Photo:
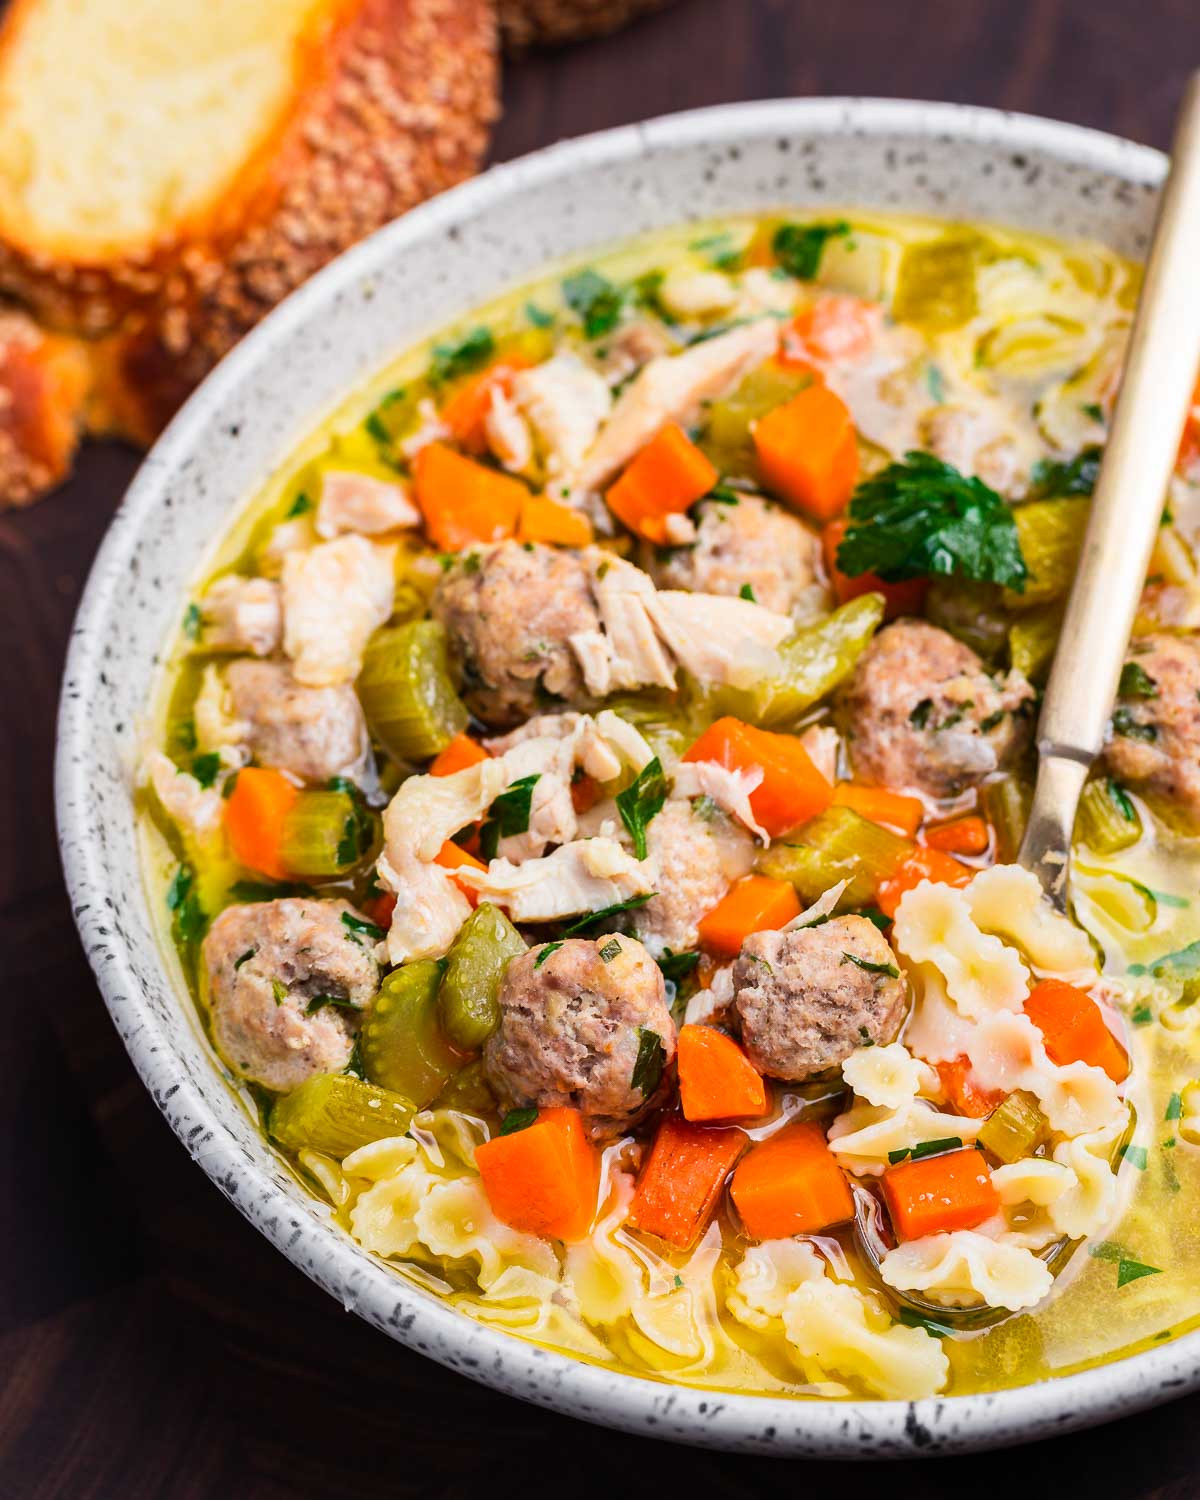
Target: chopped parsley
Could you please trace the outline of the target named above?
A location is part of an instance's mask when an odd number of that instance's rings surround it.
[[[922,1329],[934,1336],[940,1338],[953,1336],[955,1331],[948,1325],[935,1321],[920,1314],[910,1307],[902,1306],[898,1313],[898,1320],[903,1326]]]
[[[933,709],[933,702],[931,698],[924,698],[915,705],[908,717],[909,724],[920,731],[926,728]]]
[[[842,958],[842,963],[849,962],[862,970],[871,974],[884,975],[890,978],[899,978],[899,969],[892,963],[880,963],[868,960],[847,951],[843,951]]]
[[[241,954],[234,963],[234,968],[235,972],[256,955],[257,948],[252,947]]]
[[[860,1025],[858,1031],[861,1047],[872,1047],[876,1044],[868,1029],[865,1025]]]
[[[361,1079],[365,1079],[365,1068],[362,1060],[360,1042],[360,1037],[356,1035],[354,1039],[350,1055],[346,1065],[345,1072]]]
[[[711,821],[719,810],[718,805],[712,797],[707,794],[701,794],[691,800],[691,807],[694,814],[705,821]]]
[[[1115,734],[1127,738],[1152,743],[1157,740],[1157,729],[1153,724],[1143,723],[1135,718],[1131,710],[1125,707],[1118,707],[1112,715],[1112,727]]]
[[[407,415],[407,389],[400,387],[386,394],[375,409],[370,412],[364,422],[365,429],[376,442],[386,447],[392,443],[402,429]]]
[[[1088,446],[1068,462],[1044,460],[1034,465],[1032,476],[1031,498],[1060,498],[1070,496],[1089,496],[1093,494],[1099,473],[1104,450],[1097,446]]]
[[[542,947],[536,956],[533,967],[535,971],[540,968],[551,955],[563,946],[563,941],[556,941],[547,944]]]
[[[604,276],[591,268],[586,268],[565,278],[561,286],[566,304],[580,317],[586,338],[595,339],[611,331],[619,320],[624,299],[620,290]]]
[[[499,1134],[504,1137],[528,1128],[536,1123],[539,1111],[537,1107],[524,1107],[510,1110],[504,1115],[499,1128]]]
[[[337,863],[343,868],[355,864],[367,854],[374,840],[375,825],[363,801],[361,793],[353,781],[345,777],[334,777],[326,783],[327,790],[345,795],[350,801],[350,809],[345,818],[336,851]]]
[[[719,483],[702,499],[709,500],[726,505],[734,506],[739,504],[741,497],[737,491],[725,484]]]
[[[1148,974],[1155,978],[1175,977],[1185,979],[1200,977],[1200,939],[1183,948],[1167,954],[1150,964],[1136,963],[1129,965],[1128,972],[1132,977]]]
[[[195,889],[195,877],[192,868],[185,864],[179,864],[169,884],[166,895],[166,905],[172,916],[172,928],[176,941],[185,946],[199,941],[204,935],[207,925],[207,917],[200,903],[198,894]]]
[[[361,936],[365,936],[377,942],[383,940],[386,936],[384,930],[375,924],[365,919],[359,918],[350,912],[343,912],[341,916],[341,922],[347,930],[348,939],[362,946]]]
[[[811,281],[817,274],[829,239],[850,235],[850,225],[844,220],[831,222],[819,222],[805,225],[795,224],[784,224],[777,229],[772,239],[772,251],[780,265],[794,278]]]
[[[238,880],[229,888],[229,895],[232,901],[241,904],[251,904],[269,901],[289,896],[302,896],[312,894],[308,886],[283,882],[276,883]]]
[[[495,349],[495,340],[489,328],[480,325],[465,334],[456,342],[448,344],[434,344],[429,371],[429,380],[435,387],[476,369],[492,357]]]
[[[646,764],[631,784],[616,796],[616,805],[621,818],[632,839],[636,857],[643,861],[647,855],[646,828],[663,807],[668,793],[668,785],[660,759],[656,756]]]
[[[286,512],[286,519],[296,519],[313,508],[313,502],[306,492],[301,491],[297,495],[292,504]]]
[[[939,366],[931,363],[926,369],[926,385],[932,401],[937,404],[942,404],[945,399],[945,383],[943,374]]]
[[[1161,1269],[1130,1259],[1121,1259],[1118,1264],[1117,1288],[1119,1289],[1136,1280],[1155,1274],[1163,1274]]]
[[[1145,1171],[1148,1164],[1148,1156],[1147,1149],[1143,1146],[1129,1143],[1123,1146],[1118,1154],[1121,1160],[1127,1162],[1138,1171]]]
[[[742,599],[753,603],[757,602],[752,586],[748,583],[744,583],[740,588],[738,597]]]
[[[598,955],[605,964],[609,963],[621,954],[622,948],[618,939],[614,937],[598,949]]]
[[[280,979],[273,978],[271,981],[271,988],[275,1003],[277,1007],[281,1005],[288,999],[289,993],[287,986]]]
[[[1080,408],[1081,412],[1091,420],[1102,425],[1105,423],[1105,416],[1103,408],[1097,403],[1083,403]]]
[[[1005,717],[1007,711],[1002,708],[988,715],[980,722],[979,727],[981,734],[986,734],[998,727]]]
[[[947,1137],[922,1142],[910,1148],[900,1148],[888,1152],[889,1163],[894,1164],[908,1158],[914,1161],[927,1157],[955,1151],[963,1148],[963,1140],[958,1137]]]
[[[553,326],[555,319],[553,313],[543,309],[531,301],[527,301],[524,309],[527,320],[534,326],[540,328],[547,328]]]
[[[1152,1023],[1154,1018],[1152,1009],[1148,1003],[1142,1003],[1131,1014],[1130,1019],[1135,1026],[1143,1026]]]
[[[615,916],[644,906],[656,893],[651,892],[635,896],[584,915],[563,930],[566,936],[571,936],[585,931]]]
[[[488,819],[480,826],[480,848],[483,859],[490,860],[496,857],[500,838],[524,834],[529,829],[533,789],[540,778],[540,773],[533,773],[515,781],[495,798],[488,809]]]
[[[676,953],[666,946],[657,962],[665,980],[677,984],[693,973],[700,961],[700,953],[695,951]]]
[[[877,908],[867,907],[859,910],[856,914],[871,922],[879,931],[886,932],[891,925],[891,919]]]
[[[191,764],[191,774],[203,788],[208,788],[212,786],[221,767],[220,755],[216,752],[207,752],[194,757]]]
[[[639,1026],[639,1047],[631,1078],[631,1087],[640,1090],[644,1098],[650,1098],[659,1087],[665,1063],[665,1050],[661,1037],[655,1031]]]
[[[1183,1103],[1181,1093],[1173,1092],[1170,1096],[1164,1117],[1165,1121],[1169,1122],[1176,1121],[1182,1118],[1183,1110]]]
[[[1158,697],[1158,689],[1155,682],[1140,664],[1131,661],[1125,663],[1120,674],[1118,692],[1121,697],[1145,699]]]
[[[202,618],[199,606],[193,602],[188,605],[183,615],[182,629],[185,636],[192,641],[197,641],[201,632]]]
[[[1106,792],[1110,800],[1124,819],[1129,822],[1137,822],[1137,813],[1132,801],[1123,787],[1110,777],[1106,782]]]
[[[348,999],[330,995],[317,995],[310,1000],[305,1008],[305,1014],[310,1016],[318,1013],[326,1007],[355,1012],[361,1009]]]
[[[872,572],[889,582],[934,575],[955,576],[1003,585],[1023,593],[1028,574],[1011,508],[1002,497],[976,477],[969,477],[928,453],[915,450],[857,486],[849,506],[850,525],[837,550],[837,567],[850,577]]]

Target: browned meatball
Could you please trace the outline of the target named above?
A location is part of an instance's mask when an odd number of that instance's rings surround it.
[[[246,726],[249,748],[259,764],[287,771],[308,783],[322,783],[337,775],[354,775],[368,749],[368,740],[361,707],[352,684],[324,687],[305,686],[296,681],[286,663],[238,659],[225,672],[235,717]]]
[[[461,554],[439,583],[432,611],[448,630],[452,652],[464,676],[464,697],[475,715],[492,726],[509,727],[556,703],[579,706],[587,701],[583,680],[568,638],[574,633],[600,629],[587,571],[577,552],[511,541]]]
[[[286,897],[275,901],[228,907],[218,915],[204,941],[202,956],[208,980],[213,1033],[217,1047],[231,1068],[244,1078],[279,1092],[292,1090],[312,1077],[343,1070],[350,1058],[359,1012],[370,1002],[378,987],[379,972],[371,941],[342,919],[366,920],[344,901]]]
[[[890,946],[870,921],[858,916],[844,916],[819,925],[789,931],[765,931],[747,938],[733,968],[734,1008],[746,1054],[763,1074],[798,1083],[838,1067],[858,1046],[889,1043],[897,1034],[908,995]]]
[[[993,678],[975,652],[946,632],[921,620],[901,620],[881,631],[866,650],[840,700],[840,712],[847,731],[849,756],[858,779],[898,790],[913,790],[941,800],[955,797],[1015,757],[1028,740],[1035,691],[1018,671]]]
[[[505,1106],[574,1106],[586,1117],[590,1134],[598,1139],[617,1135],[634,1121],[660,1096],[659,1076],[675,1055],[676,1030],[666,1003],[663,974],[640,942],[627,936],[606,935],[593,940],[578,938],[529,950],[509,963],[500,991],[501,1023],[485,1045],[484,1063],[491,1086]],[[633,1080],[641,1053],[643,1061],[639,1081]],[[652,1034],[660,1040],[661,1052],[654,1048]]]
[[[1194,820],[1200,823],[1200,643],[1196,638],[1157,634],[1137,639],[1130,651],[1121,682],[1123,691],[1113,716],[1113,734],[1104,752],[1108,768],[1117,779],[1141,791],[1169,799]]]
[[[693,545],[671,549],[656,569],[656,581],[663,587],[738,597],[748,585],[756,602],[779,613],[789,614],[815,582],[819,543],[816,535],[800,520],[774,504],[756,496],[743,495],[735,505],[711,501],[697,508],[697,537]]]

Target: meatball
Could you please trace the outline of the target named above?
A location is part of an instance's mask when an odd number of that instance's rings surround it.
[[[858,1046],[889,1043],[897,1034],[908,996],[891,948],[871,922],[860,916],[844,916],[819,925],[788,931],[766,931],[749,936],[733,967],[734,1009],[746,1053],[760,1072],[786,1081],[801,1082],[838,1067]]]
[[[308,687],[297,682],[286,663],[245,660],[234,661],[225,672],[235,718],[240,721],[252,754],[260,764],[284,770],[309,783],[323,783],[336,775],[354,775],[368,750],[366,726],[359,701],[351,683],[325,687]]]
[[[646,1079],[633,1080],[648,1032],[657,1035],[663,1048],[658,1057],[664,1070],[675,1055],[676,1030],[666,1003],[663,974],[640,942],[626,936],[604,935],[594,940],[574,939],[530,950],[509,962],[500,991],[501,1024],[484,1045],[484,1065],[491,1085],[504,1106],[572,1106],[582,1111],[594,1140],[618,1135],[660,1097],[657,1061]]]
[[[1155,634],[1135,640],[1120,681],[1123,691],[1113,716],[1113,734],[1104,752],[1108,768],[1116,778],[1142,791],[1169,799],[1194,820],[1200,823],[1200,642],[1194,637]]]
[[[712,501],[698,507],[696,541],[690,546],[672,549],[655,569],[656,581],[663,587],[738,597],[748,585],[758,603],[781,614],[789,614],[814,585],[819,547],[817,536],[800,520],[774,504],[756,496],[743,495],[735,505]]]
[[[997,678],[988,674],[976,653],[946,632],[921,620],[901,620],[879,632],[864,654],[840,699],[840,711],[848,736],[850,761],[858,779],[898,790],[913,790],[940,800],[955,797],[1016,756],[1027,742],[1035,691],[1018,671]]]
[[[350,1059],[359,1012],[369,1003],[378,989],[379,971],[371,942],[343,919],[365,920],[345,901],[286,897],[275,901],[228,907],[215,919],[203,943],[202,958],[208,979],[213,1035],[222,1056],[238,1075],[275,1091],[290,1091],[314,1076],[343,1070]]]
[[[653,954],[660,955],[667,946],[677,953],[694,948],[698,940],[697,927],[700,918],[723,898],[733,881],[749,872],[753,859],[753,842],[750,836],[715,807],[708,817],[696,811],[692,802],[680,798],[669,800],[647,827],[647,854],[656,866],[655,896],[634,914],[635,934]]]
[[[967,476],[975,476],[1004,496],[1024,491],[1028,478],[1028,464],[1013,433],[1015,418],[994,402],[978,407],[944,404],[932,408],[921,422],[918,444]]]
[[[586,567],[577,552],[511,541],[462,554],[441,581],[433,600],[433,613],[448,629],[452,652],[464,675],[464,697],[474,713],[489,726],[510,727],[555,703],[585,704],[584,683],[568,638],[577,632],[600,630]]]

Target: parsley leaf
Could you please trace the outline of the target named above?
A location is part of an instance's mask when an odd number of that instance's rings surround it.
[[[251,904],[269,901],[289,896],[302,896],[312,894],[308,886],[283,882],[276,883],[239,880],[230,887],[229,894],[232,901],[239,904]]]
[[[752,603],[757,602],[752,585],[745,583],[740,586],[738,597]]]
[[[850,233],[850,225],[844,221],[803,224],[784,224],[777,229],[772,239],[772,251],[780,265],[792,276],[802,280],[811,280],[816,276],[828,241],[832,238],[845,236]]]
[[[216,752],[207,752],[194,757],[191,766],[191,774],[203,788],[208,788],[212,786],[220,769],[221,764],[220,755]]]
[[[946,1324],[940,1323],[923,1316],[911,1308],[903,1306],[899,1309],[898,1316],[899,1322],[904,1326],[923,1329],[934,1336],[940,1338],[954,1335],[955,1330]]]
[[[277,1007],[282,1005],[289,998],[289,989],[280,979],[274,978],[271,981],[271,987],[274,1000]]]
[[[1136,810],[1130,798],[1122,786],[1110,777],[1106,783],[1106,794],[1124,820],[1132,823],[1137,820]]]
[[[315,996],[310,1000],[305,1008],[305,1015],[311,1016],[318,1013],[326,1007],[355,1012],[361,1009],[348,999],[335,996],[322,994]]]
[[[677,984],[692,973],[699,964],[700,954],[696,951],[676,953],[666,946],[657,961],[664,978],[668,981]]]
[[[539,951],[535,959],[533,967],[535,971],[540,968],[543,964],[552,954],[563,946],[563,942],[558,941],[545,944]]]
[[[555,320],[553,313],[543,309],[532,301],[528,301],[525,305],[525,316],[534,327],[545,328],[553,326]]]
[[[657,893],[651,892],[630,898],[586,914],[570,925],[563,929],[565,936],[571,936],[583,932],[616,915],[644,906]]]
[[[586,338],[593,339],[613,330],[619,319],[623,301],[622,293],[613,283],[592,268],[586,268],[566,278],[561,285],[566,304],[581,318]]]
[[[837,567],[850,577],[872,572],[889,582],[933,575],[956,576],[1004,585],[1022,593],[1028,575],[1011,509],[1002,497],[976,477],[969,478],[931,454],[915,450],[856,487],[849,509],[850,526],[837,549]]]
[[[1127,1162],[1137,1170],[1145,1171],[1148,1164],[1148,1156],[1147,1149],[1143,1146],[1130,1143],[1124,1146],[1119,1153],[1120,1159]]]
[[[927,1157],[962,1149],[963,1141],[958,1137],[948,1137],[924,1141],[910,1148],[899,1148],[888,1152],[889,1163],[894,1164],[903,1160],[907,1157],[914,1161]]]
[[[1182,1095],[1178,1092],[1173,1092],[1169,1099],[1164,1118],[1168,1122],[1179,1120],[1183,1113]]]
[[[177,868],[167,889],[166,904],[172,915],[172,929],[176,942],[185,946],[197,942],[204,936],[208,920],[195,889],[195,876],[190,866],[181,863]]]
[[[1183,948],[1167,954],[1150,964],[1136,963],[1129,965],[1128,972],[1132,977],[1148,974],[1159,979],[1168,977],[1184,979],[1200,977],[1200,939]]]
[[[921,730],[926,728],[934,706],[931,698],[922,698],[914,707],[908,717],[909,723],[915,728]]]
[[[429,380],[434,387],[474,370],[491,358],[495,348],[495,340],[490,330],[484,326],[479,326],[464,334],[457,342],[450,344],[434,344],[429,371]]]
[[[188,604],[183,617],[182,627],[184,635],[191,641],[197,641],[200,635],[202,626],[202,616],[198,605],[194,602]]]
[[[622,948],[618,939],[614,936],[598,950],[598,955],[605,964],[609,963],[621,954]]]
[[[539,1111],[537,1107],[524,1107],[510,1110],[504,1116],[499,1128],[499,1135],[506,1136],[524,1130],[536,1123]]]
[[[234,964],[234,968],[235,972],[240,969],[243,965],[255,956],[258,950],[254,946],[240,954]]]
[[[1112,727],[1115,734],[1127,738],[1151,743],[1157,740],[1157,730],[1154,725],[1137,720],[1129,708],[1119,706],[1112,715]]]
[[[843,951],[842,962],[849,962],[868,973],[884,975],[891,978],[899,978],[899,970],[895,965],[888,963],[879,963],[868,960],[847,951]]]
[[[665,1063],[665,1050],[661,1037],[655,1031],[639,1026],[639,1047],[631,1078],[631,1087],[640,1090],[644,1098],[649,1099],[659,1086]]]
[[[620,816],[633,841],[635,854],[639,861],[647,857],[646,827],[662,808],[667,797],[668,785],[660,760],[656,755],[641,771],[633,782],[623,791],[617,794],[615,801]]]
[[[523,834],[529,830],[533,788],[540,778],[540,773],[533,773],[515,781],[495,798],[488,809],[489,817],[480,827],[480,851],[485,860],[496,858],[500,838]]]
[[[1155,1274],[1163,1274],[1161,1269],[1131,1259],[1123,1258],[1118,1263],[1117,1289],[1119,1289],[1136,1280]]]
[[[1158,688],[1154,680],[1139,663],[1128,661],[1122,668],[1119,681],[1118,692],[1121,697],[1134,698],[1153,698],[1158,696]]]
[[[296,519],[313,508],[313,502],[306,492],[301,491],[297,495],[292,504],[286,512],[286,519]]]
[[[350,912],[342,912],[341,921],[347,932],[348,938],[362,946],[359,933],[377,942],[383,940],[386,936],[385,931],[374,923],[357,917]]]
[[[1034,465],[1030,498],[1058,498],[1076,495],[1089,496],[1093,494],[1099,473],[1104,450],[1097,446],[1088,446],[1068,462],[1044,460]]]

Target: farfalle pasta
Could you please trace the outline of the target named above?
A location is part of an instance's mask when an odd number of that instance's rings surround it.
[[[896,915],[894,934],[897,951],[914,962],[931,964],[943,977],[949,997],[965,1017],[977,1019],[996,1010],[1018,1010],[1028,993],[1029,972],[1017,951],[993,935],[982,931],[974,922],[966,896],[951,887],[925,882],[903,897]]]
[[[933,1302],[949,1307],[993,1307],[1015,1312],[1035,1306],[1050,1290],[1053,1278],[1049,1268],[1028,1249],[969,1230],[957,1230],[907,1242],[886,1254],[880,1265],[883,1280],[897,1291],[918,1291]]]

